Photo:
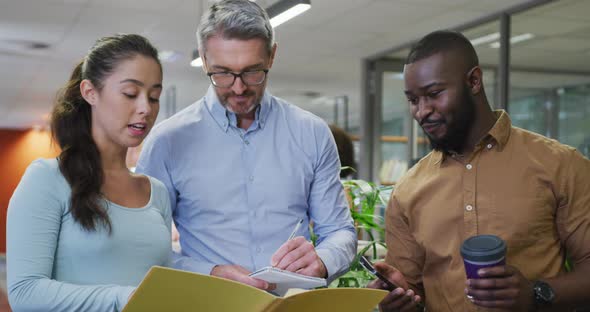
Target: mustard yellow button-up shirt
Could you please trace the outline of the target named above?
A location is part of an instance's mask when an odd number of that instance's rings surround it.
[[[497,122],[471,155],[465,157],[433,151],[419,162],[401,179],[392,195],[386,214],[388,252],[386,261],[399,269],[413,287],[425,296],[427,309],[431,311],[477,311],[476,307],[466,298],[464,292],[466,277],[459,247],[465,239],[477,234],[494,234],[505,240],[508,246],[507,263],[516,267],[529,279],[548,278],[563,273],[566,249],[574,263],[590,260],[590,162],[573,148],[534,133],[512,126],[509,116],[504,111],[496,111]]]

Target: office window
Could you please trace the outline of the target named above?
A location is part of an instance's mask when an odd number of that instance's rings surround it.
[[[494,47],[500,36],[500,23],[497,21],[493,21],[466,30],[462,32],[471,42],[475,49],[479,59],[479,63],[483,73],[483,77],[484,89],[489,102],[492,107],[497,103],[496,84],[497,68],[499,61],[499,49]]]
[[[590,25],[586,12],[590,11],[590,1],[564,0],[535,8],[512,16],[511,48],[510,99],[508,108],[515,125],[558,140],[581,150],[588,158],[590,139],[590,65],[587,61],[590,49]]]
[[[399,178],[403,174],[407,171],[408,163],[408,151],[409,145],[408,138],[412,120],[410,116],[409,109],[404,93],[403,66],[403,62],[401,56],[397,61],[397,68],[390,68],[386,71],[382,71],[382,90],[381,99],[382,105],[380,146],[381,164],[379,170],[379,182],[383,184],[388,184],[395,183]]]

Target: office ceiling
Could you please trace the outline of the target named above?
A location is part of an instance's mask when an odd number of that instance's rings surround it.
[[[511,20],[511,36],[515,37],[525,34],[532,34],[532,38],[511,45],[510,97],[512,100],[536,94],[543,89],[548,90],[581,85],[590,85],[590,63],[586,61],[590,55],[590,17],[585,13],[580,13],[590,11],[590,1],[582,0],[560,0],[512,15]],[[475,45],[481,64],[484,66],[484,82],[489,100],[492,104],[495,98],[494,79],[494,71],[499,62],[499,49],[491,43],[492,41]],[[495,20],[466,30],[462,32],[471,40],[499,32],[500,26],[499,20]],[[393,91],[386,94],[384,101],[397,103],[403,100],[402,90],[404,82],[394,75],[389,77],[389,86]],[[384,111],[385,119],[394,118],[408,109],[399,105],[390,105]],[[389,54],[387,58],[398,59],[405,59],[409,49],[402,49]]]
[[[0,128],[23,128],[45,124],[56,91],[67,79],[72,68],[97,38],[119,32],[144,34],[162,51],[169,50],[179,54],[177,61],[165,63],[164,83],[167,90],[175,86],[178,110],[198,99],[207,89],[208,81],[200,69],[189,67],[192,52],[196,47],[195,30],[203,8],[208,1],[191,0],[0,0],[0,115]],[[452,27],[528,1],[518,0],[312,0],[312,9],[277,28],[278,55],[270,75],[270,88],[273,93],[312,110],[317,103],[312,98],[348,95],[352,111],[358,111],[360,95],[362,58],[404,43],[436,29]],[[587,45],[589,22],[584,10],[578,8],[573,18],[568,11],[549,10],[531,18],[542,20],[547,17],[559,19],[576,31]],[[568,47],[570,38],[556,36],[551,40],[559,40],[558,45]],[[259,1],[261,5],[267,7],[275,1]],[[167,113],[164,107],[161,112],[162,119]]]

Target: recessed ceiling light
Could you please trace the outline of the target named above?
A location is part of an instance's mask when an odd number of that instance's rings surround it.
[[[309,1],[300,1],[302,0],[295,1],[283,0],[276,3],[272,6],[267,9],[269,16],[273,16],[270,19],[271,26],[274,28],[295,17],[301,14],[311,8],[311,5]]]
[[[471,44],[474,46],[478,46],[477,45],[486,43],[494,41],[499,39],[500,38],[500,34],[501,33],[498,32],[494,33],[482,36],[471,40]]]
[[[511,45],[517,43],[524,41],[529,40],[535,37],[535,35],[531,33],[525,33],[523,34],[514,36],[510,38],[510,41]],[[497,41],[490,44],[490,47],[493,48],[499,48],[500,46],[500,42]]]
[[[392,72],[387,75],[389,77],[387,78],[398,80],[404,80],[404,74],[401,72]]]
[[[510,42],[513,44],[524,41],[529,40],[535,37],[532,33],[523,33],[525,34],[518,35],[511,38]]]
[[[162,50],[164,51],[159,51],[158,56],[158,58],[161,60],[159,61],[170,63],[174,62],[181,58],[182,54],[179,52],[171,50]]]
[[[0,47],[4,48],[8,48],[14,50],[44,50],[50,48],[50,44],[44,42],[31,40],[11,39],[0,40]]]

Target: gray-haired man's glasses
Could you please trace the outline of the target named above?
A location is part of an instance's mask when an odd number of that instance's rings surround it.
[[[226,88],[233,86],[237,77],[241,79],[242,83],[248,86],[252,86],[259,85],[263,83],[269,70],[265,69],[263,70],[259,70],[245,71],[237,74],[232,72],[219,72],[207,73],[210,79],[212,84],[217,87]]]

